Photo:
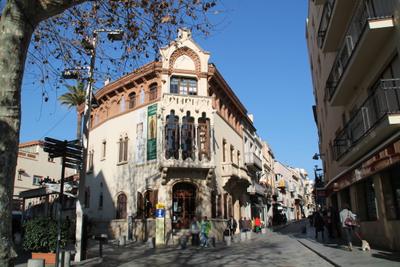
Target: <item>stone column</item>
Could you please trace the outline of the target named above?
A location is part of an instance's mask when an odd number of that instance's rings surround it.
[[[194,145],[193,150],[194,156],[194,160],[195,162],[199,161],[199,144],[200,140],[198,138],[199,134],[198,133],[198,124],[196,118],[195,120],[194,128],[195,130],[194,139],[193,141]]]

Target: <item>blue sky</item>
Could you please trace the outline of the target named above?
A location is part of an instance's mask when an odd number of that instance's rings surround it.
[[[305,168],[313,179],[313,166],[317,163],[312,160],[312,155],[319,150],[316,129],[313,119],[311,106],[313,105],[312,86],[305,37],[305,24],[307,13],[307,0],[272,1],[260,0],[224,0],[218,9],[225,11],[220,20],[223,21],[212,35],[206,38],[197,37],[196,40],[204,50],[211,52],[211,61],[215,64],[250,113],[254,114],[255,124],[259,135],[271,145],[277,160],[291,166]],[[49,91],[49,103],[42,102],[41,89],[36,86],[32,86],[32,76],[27,65],[26,77],[23,84],[22,99],[22,111],[21,142],[32,140],[41,139],[45,136],[50,136],[61,139],[73,139],[75,134],[76,116],[75,112],[59,105],[56,100],[58,94],[62,93]]]

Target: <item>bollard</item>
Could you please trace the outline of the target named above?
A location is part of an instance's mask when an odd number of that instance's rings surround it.
[[[224,238],[226,246],[231,246],[231,236],[224,236]]]
[[[211,245],[212,247],[216,247],[216,239],[213,235],[210,239],[211,239]]]
[[[71,265],[71,251],[66,250],[62,252],[63,254],[63,256],[64,260],[60,262],[63,262],[64,266],[63,264],[63,267],[70,267]]]
[[[45,260],[43,259],[29,259],[27,265],[27,267],[45,267]]]
[[[247,238],[246,232],[241,232],[240,235],[240,241],[243,241],[241,242],[246,241],[246,236]]]
[[[252,231],[247,231],[246,234],[246,238],[247,240],[251,240],[252,238]]]
[[[179,245],[181,249],[186,249],[187,245],[188,239],[186,235],[182,235],[179,240]]]
[[[147,244],[147,248],[152,249],[155,247],[155,238],[149,238],[146,243]]]
[[[119,245],[121,246],[125,246],[126,244],[126,236],[120,236],[119,239]]]

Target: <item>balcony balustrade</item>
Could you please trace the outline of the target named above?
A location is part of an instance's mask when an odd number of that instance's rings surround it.
[[[321,48],[323,52],[331,52],[336,51],[341,41],[343,32],[345,32],[347,26],[352,16],[352,12],[357,2],[356,0],[326,0],[324,6],[318,30],[317,44]]]
[[[334,151],[335,159],[340,161],[341,165],[347,165],[353,162],[384,140],[392,133],[399,130],[400,126],[400,79],[381,79],[372,89],[372,93],[350,119],[343,129],[336,136],[334,140]]]
[[[240,168],[234,163],[222,163],[221,166],[221,176],[224,177],[231,177],[233,176],[240,177]]]
[[[257,170],[261,170],[262,168],[262,162],[261,158],[257,156],[254,152],[246,152],[244,157],[246,166],[250,167],[248,168],[253,168]]]
[[[367,72],[374,59],[373,55],[379,52],[386,43],[394,26],[393,19],[393,15],[395,0],[361,0],[358,5],[348,28],[342,44],[339,49],[330,74],[326,83],[326,96],[333,106],[342,105],[348,100],[352,90],[348,90],[357,85]],[[348,1],[352,3],[357,1]]]
[[[320,5],[325,4],[327,0],[316,0],[314,1],[315,5]]]

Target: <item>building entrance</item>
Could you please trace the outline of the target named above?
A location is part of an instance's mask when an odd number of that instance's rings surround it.
[[[172,209],[173,213],[172,216],[172,227],[175,229],[186,229],[190,227],[190,223],[192,219],[195,215],[196,201],[196,186],[190,183],[176,183],[173,188],[173,201]]]

